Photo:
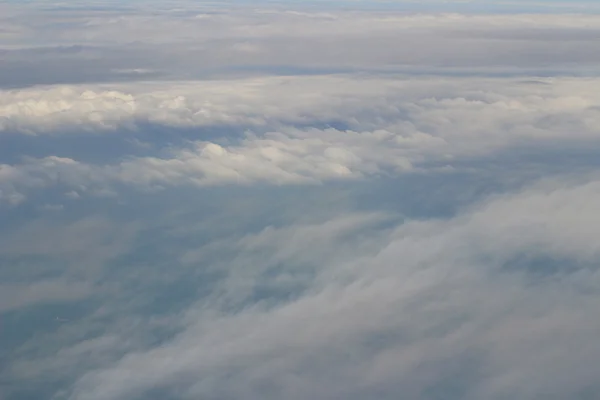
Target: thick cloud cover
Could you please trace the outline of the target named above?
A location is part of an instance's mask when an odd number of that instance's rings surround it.
[[[597,155],[600,148],[600,81],[595,72],[600,20],[596,14],[536,14],[410,13],[408,2],[375,7],[324,4],[240,6],[180,3],[175,5],[90,3],[75,7],[30,3],[18,6],[8,2],[0,5],[0,312],[0,396],[1,400],[263,399],[598,399],[600,313],[600,166]]]
[[[122,5],[114,10],[109,7],[91,12],[83,7],[6,6],[8,10],[0,21],[5,28],[0,68],[0,88],[12,88],[38,84],[131,81],[146,81],[152,79],[197,79],[254,74],[281,74],[362,71],[401,71],[419,74],[428,73],[528,74],[561,75],[579,74],[596,75],[600,59],[597,42],[600,35],[600,16],[596,14],[474,14],[440,13],[433,9],[427,14],[385,10],[357,11],[348,8],[334,9],[331,4],[306,10],[290,8],[290,4],[221,7],[200,2],[189,2],[185,5],[167,4],[158,9],[154,6],[140,7]]]

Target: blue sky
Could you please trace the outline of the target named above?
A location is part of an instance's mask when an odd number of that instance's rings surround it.
[[[600,109],[600,19],[591,2],[507,4],[496,2],[282,2],[236,7],[221,2],[31,3],[0,2],[0,400],[99,400],[228,399],[273,400],[406,398],[415,400],[596,399],[598,392],[600,309],[600,165],[598,161]]]

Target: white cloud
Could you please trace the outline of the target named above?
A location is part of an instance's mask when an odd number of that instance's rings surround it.
[[[1,167],[0,189],[5,202],[16,203],[23,201],[28,190],[60,184],[79,194],[111,192],[115,182],[157,188],[176,185],[206,185],[263,183],[284,184],[317,183],[334,179],[353,179],[425,170],[453,165],[477,157],[485,157],[506,149],[542,146],[558,149],[562,146],[586,147],[599,141],[597,126],[600,121],[598,80],[581,78],[541,79],[535,82],[509,78],[452,79],[442,78],[421,79],[398,77],[317,76],[313,77],[279,77],[170,85],[155,83],[127,85],[121,88],[56,87],[43,90],[38,88],[3,93],[4,130],[38,134],[67,132],[77,129],[111,130],[118,134],[128,134],[123,128],[133,128],[140,121],[174,127],[225,126],[247,131],[240,139],[223,137],[208,141],[198,137],[185,147],[172,149],[165,156],[131,157],[111,165],[91,165],[82,160],[52,156]],[[341,128],[322,128],[328,124],[345,126]]]
[[[594,135],[593,127],[598,117],[596,106],[598,79],[570,78],[548,78],[530,81],[508,78],[489,79],[483,78],[411,78],[404,76],[378,77],[374,76],[335,75],[331,76],[295,76],[216,81],[199,81],[176,84],[168,83],[98,86],[57,86],[0,92],[0,128],[5,131],[20,131],[34,134],[72,132],[76,129],[112,129],[133,127],[138,121],[173,126],[208,126],[229,125],[261,130],[278,129],[286,125],[330,123],[343,123],[357,131],[376,131],[396,136],[400,142],[433,137],[452,141],[458,135],[470,136],[478,134],[477,141],[505,136],[508,142],[516,135],[527,138],[565,136],[564,125],[556,126],[553,122],[580,129],[569,134],[575,138]],[[508,123],[508,132],[498,130]]]
[[[260,126],[275,122],[308,123],[320,118],[324,119],[338,116],[339,108],[352,106],[352,101],[363,103],[377,98],[389,83],[398,90],[401,83],[376,78],[356,81],[348,76],[260,78],[242,80],[204,81],[177,83],[152,83],[129,85],[91,86],[53,86],[0,92],[0,129],[7,131],[22,131],[33,133],[71,131],[75,128],[99,129],[132,126],[136,121],[178,126],[210,126],[218,124]]]
[[[114,179],[141,186],[168,185],[185,183],[203,186],[228,183],[239,184],[262,182],[277,184],[318,183],[325,180],[352,178],[381,173],[383,168],[388,167],[401,172],[410,170],[412,166],[408,159],[391,151],[386,158],[382,141],[377,141],[370,146],[367,139],[364,147],[349,147],[344,136],[354,136],[360,141],[359,134],[334,131],[332,135],[317,130],[312,132],[298,132],[292,137],[278,133],[268,134],[263,138],[252,138],[244,141],[241,146],[230,146],[224,147],[214,143],[198,143],[194,149],[178,151],[173,159],[144,158],[123,162],[117,167],[106,170]],[[338,144],[335,140],[336,136],[341,140]],[[379,151],[378,157],[373,153]]]

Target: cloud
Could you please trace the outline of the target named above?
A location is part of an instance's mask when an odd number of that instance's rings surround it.
[[[592,51],[600,28],[597,15],[535,15],[417,14],[301,6],[238,7],[184,2],[174,5],[89,3],[84,7],[33,3],[1,6],[0,93],[0,360],[0,398],[50,398],[54,400],[195,399],[438,399],[595,398],[598,391],[598,279],[600,208],[597,52]]]
[[[17,217],[20,222],[14,226],[8,225],[1,233],[2,243],[0,247],[0,276],[4,285],[3,295],[0,299],[0,311],[17,309],[34,304],[46,304],[54,302],[67,302],[90,296],[100,289],[96,287],[97,280],[103,276],[106,265],[128,252],[137,234],[138,225],[122,221],[118,223],[104,216],[84,216],[79,218],[73,215],[72,209],[59,213],[46,213],[48,217]]]
[[[0,285],[0,313],[32,305],[38,303],[43,303],[47,304],[52,302],[71,301],[80,299],[88,296],[93,292],[87,282],[78,282],[43,281],[35,283],[30,282],[18,285],[12,284],[4,284]]]
[[[576,128],[572,134],[576,138],[589,135],[596,117],[597,78],[546,78],[530,81],[512,78],[418,78],[403,76],[324,75],[311,77],[297,76],[215,81],[197,81],[178,84],[164,83],[100,86],[60,86],[0,92],[0,128],[6,132],[20,132],[32,134],[80,132],[84,129],[96,131],[113,131],[119,128],[131,128],[147,123],[176,127],[228,126],[263,131],[301,125],[317,127],[324,125],[344,125],[355,131],[376,131],[398,136],[398,141],[414,141],[427,138],[453,140],[466,129],[464,136],[479,134],[481,140],[497,139],[501,134],[509,141],[515,136],[552,138],[564,134],[564,128]],[[509,124],[509,133],[499,131],[500,124]],[[475,124],[466,123],[465,118],[474,118]]]
[[[411,398],[503,398],[507,396],[535,396],[548,392],[557,398],[595,390],[593,372],[599,356],[595,342],[598,279],[596,267],[600,249],[594,239],[599,225],[595,218],[600,190],[597,180],[582,185],[566,186],[562,181],[494,199],[448,220],[408,221],[389,231],[381,230],[367,247],[353,248],[347,235],[364,237],[364,222],[374,217],[363,216],[306,227],[296,226],[280,232],[270,230],[240,240],[236,246],[244,246],[236,258],[241,262],[253,253],[265,260],[250,258],[240,264],[242,274],[229,275],[232,280],[260,286],[266,282],[261,265],[285,266],[281,269],[268,269],[273,276],[272,285],[288,288],[291,281],[304,287],[299,296],[270,305],[252,304],[252,290],[240,304],[251,303],[230,311],[203,302],[189,310],[187,329],[163,345],[131,353],[107,367],[86,373],[78,382],[70,399],[107,400],[174,393],[183,398],[212,397],[283,398],[329,397],[362,398],[374,395],[395,399],[400,391]],[[543,278],[532,280],[535,270],[507,268],[516,257],[562,259],[558,273],[540,266]],[[313,275],[291,275],[296,260],[306,267],[314,264]],[[295,250],[266,250],[279,243]],[[305,253],[317,255],[302,262]]]
[[[89,135],[108,134],[144,138],[148,126],[162,126],[164,136],[172,135],[168,129],[229,127],[235,135],[205,140],[203,131],[193,133],[177,147],[173,146],[157,155],[124,157],[111,164],[97,164],[67,157],[26,158],[22,163],[2,165],[0,177],[0,192],[4,203],[15,204],[23,202],[29,191],[59,186],[70,195],[118,193],[116,184],[155,189],[177,186],[207,186],[229,184],[317,184],[331,180],[359,179],[465,167],[471,160],[508,152],[518,158],[519,151],[535,149],[588,148],[597,146],[596,126],[600,115],[596,106],[598,81],[594,78],[549,78],[533,81],[511,78],[417,78],[343,75],[339,76],[277,77],[180,84],[153,83],[129,85],[122,88],[57,87],[4,92],[2,128],[11,136],[19,132],[32,135],[75,135],[87,128]],[[527,162],[525,153],[518,162]]]
[[[268,8],[232,8],[188,4],[180,10],[156,10],[155,6],[143,7],[132,5],[127,9],[105,9],[101,14],[82,10],[43,10],[33,7],[19,9],[16,17],[7,17],[2,21],[11,31],[2,50],[3,63],[0,67],[0,87],[11,88],[44,84],[114,82],[134,80],[143,81],[161,79],[184,80],[271,73],[288,74],[292,71],[311,73],[326,70],[341,72],[351,70],[390,70],[421,73],[453,74],[457,73],[502,74],[582,74],[595,75],[599,59],[589,48],[598,36],[600,21],[595,14],[568,15],[564,14],[483,15],[471,14],[419,14],[396,11],[387,12],[348,10],[286,10],[276,6]],[[134,71],[153,71],[143,75]]]

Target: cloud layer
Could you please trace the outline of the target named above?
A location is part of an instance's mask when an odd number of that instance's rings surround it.
[[[551,78],[525,81],[511,78],[453,78],[363,77],[343,76],[279,77],[170,85],[154,83],[109,90],[105,88],[61,87],[4,92],[3,135],[79,135],[83,129],[90,135],[135,135],[140,146],[152,146],[151,137],[144,137],[145,127],[156,124],[166,130],[192,129],[187,141],[158,155],[123,157],[114,164],[103,165],[91,164],[82,159],[51,155],[41,158],[29,157],[20,163],[1,166],[0,183],[4,202],[19,203],[29,190],[59,185],[72,197],[91,191],[95,193],[113,193],[115,183],[155,189],[179,185],[208,185],[261,183],[278,184],[312,184],[326,181],[466,168],[469,161],[511,150],[514,155],[543,146],[549,152],[565,147],[582,148],[598,146],[597,126],[599,119],[597,79]],[[227,126],[235,135],[211,139],[201,130]]]
[[[599,170],[600,82],[596,72],[600,23],[598,15],[407,13],[403,3],[376,8],[278,4],[231,7],[205,3],[97,3],[78,6],[0,4],[0,387],[1,400],[16,400],[309,399],[594,399],[598,397],[600,281],[600,177]]]
[[[93,14],[82,9],[19,7],[2,20],[7,40],[1,50],[4,62],[1,67],[0,87],[12,88],[40,84],[153,80],[159,78],[183,80],[236,75],[306,72],[310,73],[363,70],[454,74],[459,73],[553,75],[583,74],[596,76],[599,59],[595,48],[600,32],[600,17],[595,14],[523,14],[519,15],[436,13],[419,14],[398,12],[308,9],[300,4],[283,6],[225,7],[194,3],[168,9],[153,6],[106,8]]]

